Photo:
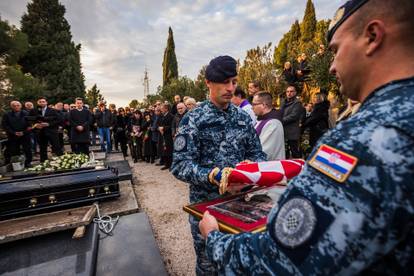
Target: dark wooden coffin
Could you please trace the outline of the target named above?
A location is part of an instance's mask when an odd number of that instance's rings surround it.
[[[0,182],[0,220],[20,216],[46,212],[54,210],[67,208],[91,203],[92,202],[105,200],[114,198],[119,196],[118,171],[113,168],[106,168],[104,169],[94,169],[43,176],[28,177]]]

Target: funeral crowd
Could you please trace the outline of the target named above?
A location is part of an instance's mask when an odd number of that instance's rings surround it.
[[[108,152],[121,150],[124,156],[128,156],[128,148],[134,162],[143,161],[154,163],[158,159],[157,165],[161,165],[163,170],[171,167],[173,151],[173,142],[180,122],[184,115],[200,105],[193,98],[186,96],[181,99],[181,95],[175,95],[173,104],[159,101],[145,110],[137,110],[127,107],[116,108],[112,103],[107,107],[105,102],[100,102],[96,108],[83,104],[83,99],[79,98],[72,104],[55,103],[50,105],[45,97],[38,99],[36,109],[32,102],[21,103],[16,100],[10,102],[10,110],[2,119],[2,128],[6,131],[8,139],[5,154],[7,163],[12,156],[24,154],[26,167],[30,166],[33,154],[40,153],[41,162],[47,159],[48,144],[54,155],[63,155],[65,141],[69,144],[73,153],[89,153],[89,145],[96,145],[98,137],[102,151]],[[248,113],[268,160],[306,157],[319,139],[327,130],[356,111],[359,106],[357,102],[351,101],[338,118],[323,92],[315,94],[310,103],[303,103],[297,95],[297,84],[292,84],[286,90],[286,98],[282,101],[281,108],[275,109],[272,94],[262,90],[258,81],[252,81],[249,85],[247,93],[238,86],[233,94],[231,103]]]
[[[120,149],[125,157],[128,156],[128,148],[134,162],[143,161],[161,166],[163,171],[169,169],[172,163],[173,145],[179,124],[184,115],[200,105],[195,99],[188,96],[175,95],[173,103],[159,101],[145,109],[138,110],[128,107],[116,108],[115,104],[107,104],[103,101],[96,106],[87,106],[80,97],[73,103],[50,103],[43,97],[38,99],[36,103],[30,102],[21,103],[16,100],[10,102],[10,111],[3,117],[1,126],[7,135],[5,155],[6,163],[10,162],[13,156],[24,154],[26,167],[30,167],[33,154],[40,154],[40,162],[47,160],[48,144],[53,155],[60,155],[65,152],[64,143],[70,144],[71,152],[88,154],[90,145],[96,146],[98,137],[101,150],[109,153]],[[252,79],[245,92],[239,85],[232,94],[231,103],[250,115],[251,123],[256,131],[268,161],[289,158],[307,158],[319,138],[329,129],[356,112],[360,105],[357,101],[349,99],[347,104],[339,110],[336,98],[329,101],[327,92],[322,90],[312,96],[306,103],[301,96],[308,92],[307,82],[310,71],[306,54],[302,52],[294,63],[286,62],[280,76],[288,85],[278,106],[271,94],[263,90],[259,81]],[[322,43],[317,53],[311,58],[318,58],[327,52]]]
[[[219,197],[219,186],[227,168],[233,168],[241,162],[258,162],[302,158],[307,160],[301,173],[292,179],[267,217],[266,231],[257,233],[226,234],[220,230],[217,220],[206,210],[201,221],[190,215],[189,220],[197,258],[196,275],[352,275],[365,274],[412,275],[414,256],[414,189],[412,180],[414,169],[414,57],[412,49],[414,33],[413,0],[400,0],[396,10],[391,0],[349,0],[341,6],[332,21],[327,37],[329,48],[334,54],[330,72],[336,76],[340,85],[340,92],[348,98],[348,104],[342,111],[329,102],[324,91],[314,94],[310,102],[301,102],[299,95],[309,72],[306,55],[301,53],[296,66],[286,61],[282,75],[289,85],[279,108],[275,109],[273,95],[261,89],[259,81],[251,80],[246,91],[237,86],[237,61],[229,56],[218,56],[209,62],[205,74],[209,95],[206,101],[199,103],[192,98],[175,95],[173,104],[159,101],[145,110],[126,108],[100,102],[97,107],[87,107],[79,97],[73,104],[56,103],[50,106],[46,98],[38,98],[36,109],[33,103],[12,101],[10,105],[11,111],[3,117],[2,124],[8,135],[7,154],[9,159],[23,151],[26,157],[26,165],[30,166],[32,155],[39,148],[41,161],[48,159],[47,151],[49,143],[53,154],[62,155],[66,135],[73,153],[89,153],[89,145],[95,145],[99,136],[101,151],[121,150],[124,156],[130,154],[134,162],[141,161],[158,165],[189,185],[190,203],[204,202]]]

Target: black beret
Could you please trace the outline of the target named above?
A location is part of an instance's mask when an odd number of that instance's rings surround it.
[[[218,83],[223,83],[226,79],[237,76],[237,63],[235,59],[229,56],[220,56],[211,60],[209,64],[206,69],[205,76],[207,80]]]
[[[351,0],[349,1],[348,1],[337,10],[330,24],[327,36],[327,40],[329,44],[333,36],[336,31],[346,20],[348,18],[361,7],[370,0]]]

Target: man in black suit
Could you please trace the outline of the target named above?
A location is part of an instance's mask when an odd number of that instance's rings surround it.
[[[58,128],[60,121],[58,113],[53,109],[48,107],[48,103],[46,97],[42,97],[38,99],[38,115],[36,119],[37,123],[33,126],[36,130],[39,144],[40,148],[40,161],[42,162],[48,159],[47,156],[47,148],[49,142],[52,148],[53,153],[59,156],[63,154],[62,150],[60,147],[58,136]]]
[[[70,122],[71,130],[70,134],[71,140],[74,146],[74,152],[78,154],[80,153],[89,154],[89,149],[90,137],[89,135],[91,122],[92,120],[92,116],[89,110],[84,108],[83,103],[83,98],[76,98],[75,102],[76,108],[71,110],[69,114],[69,118]]]
[[[161,170],[166,170],[170,168],[172,163],[173,147],[172,125],[174,120],[174,116],[170,111],[171,108],[169,104],[162,104],[161,107],[161,111],[162,115],[159,128],[158,129],[160,132],[163,138],[163,146],[161,150],[161,152],[163,159],[164,163],[164,167],[161,168]]]
[[[30,138],[31,129],[30,125],[27,120],[28,113],[24,110],[22,110],[22,106],[20,102],[16,101],[13,101],[10,103],[11,111],[4,115],[2,121],[2,126],[6,132],[8,137],[7,146],[10,156],[17,156],[21,154],[21,149],[22,147],[25,155],[25,166],[29,167],[32,160],[31,143]]]

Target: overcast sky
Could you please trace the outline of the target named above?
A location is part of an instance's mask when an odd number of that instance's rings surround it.
[[[133,99],[141,100],[143,96],[143,88],[142,81],[145,68],[148,68],[150,80],[150,93],[155,93],[157,86],[162,83],[162,60],[168,34],[168,27],[172,26],[180,75],[185,75],[194,79],[202,66],[208,63],[211,58],[220,55],[227,54],[239,59],[243,60],[248,49],[271,42],[275,45],[284,33],[288,31],[295,19],[302,20],[307,0],[146,0],[62,0],[60,1],[66,8],[66,18],[70,24],[74,42],[82,44],[81,59],[88,89],[96,83],[106,99],[119,105],[126,105]],[[0,17],[19,27],[21,17],[27,10],[28,0],[0,0]],[[331,18],[343,0],[314,0],[317,20]]]

